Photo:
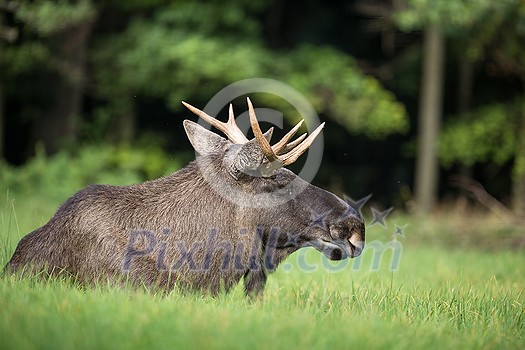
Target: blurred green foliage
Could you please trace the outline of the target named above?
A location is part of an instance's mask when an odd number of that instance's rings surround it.
[[[111,1],[107,3],[88,0],[75,2],[65,1],[19,1],[20,6],[15,15],[22,25],[24,40],[13,46],[7,47],[2,58],[7,71],[8,85],[16,85],[21,76],[37,71],[58,71],[61,75],[75,74],[74,70],[68,70],[67,63],[53,52],[57,33],[78,23],[91,20],[102,10],[113,6],[122,11],[141,12],[141,16],[131,15],[124,30],[96,38],[90,54],[95,83],[95,93],[101,104],[98,108],[114,115],[125,114],[131,109],[131,96],[154,97],[165,101],[170,110],[179,111],[181,100],[208,99],[222,87],[239,80],[257,77],[273,78],[289,84],[305,95],[319,112],[335,119],[349,131],[365,133],[373,137],[383,137],[392,132],[406,132],[408,127],[407,113],[403,105],[374,78],[364,75],[350,56],[333,48],[313,45],[300,45],[294,48],[277,50],[268,48],[263,42],[260,15],[268,6],[267,2],[237,0],[223,3],[176,1]],[[162,4],[162,9],[142,12]],[[94,115],[102,114],[95,108]],[[29,108],[30,100],[24,108]]]
[[[50,157],[46,156],[43,147],[37,147],[36,156],[22,166],[18,167],[0,163],[0,188],[2,192],[9,191],[15,192],[19,196],[39,197],[46,198],[53,202],[61,202],[79,190],[93,183],[119,185],[127,185],[141,182],[166,175],[181,168],[193,154],[181,154],[174,157],[167,155],[161,148],[154,146],[134,147],[118,146],[89,146],[82,148],[75,152],[62,151]]]
[[[373,137],[381,137],[394,132],[405,132],[408,127],[407,113],[403,105],[374,78],[364,75],[350,56],[330,47],[307,45],[300,45],[291,49],[273,50],[266,47],[260,39],[261,25],[254,17],[253,12],[261,9],[262,5],[240,1],[222,4],[188,3],[176,3],[146,19],[140,18],[132,21],[125,32],[105,39],[95,50],[94,57],[99,95],[117,108],[122,108],[122,99],[114,101],[113,96],[141,95],[164,99],[171,110],[180,110],[180,100],[194,97],[208,99],[216,93],[218,88],[243,79],[260,77],[273,78],[287,83],[305,95],[318,111],[333,118],[350,131],[364,133]]]
[[[18,18],[31,28],[34,31],[43,36],[53,35],[77,23],[92,19],[96,13],[96,9],[93,2],[89,0],[69,1],[65,0],[53,1],[41,1],[22,2],[20,7],[16,13]]]
[[[522,100],[511,105],[495,104],[486,106],[471,112],[464,116],[457,117],[445,128],[440,137],[439,150],[441,161],[446,166],[450,166],[455,163],[470,165],[480,162],[487,162],[491,161],[501,165],[513,158],[516,150],[516,130],[521,112],[524,107]]]
[[[444,30],[450,33],[456,33],[475,26],[483,19],[491,15],[507,11],[519,5],[522,0],[503,0],[499,1],[485,0],[449,0],[445,1],[427,0],[404,0],[401,7],[396,13],[395,18],[401,29],[408,31],[422,28],[430,23],[438,24]]]
[[[317,110],[331,116],[350,132],[361,132],[373,138],[383,137],[393,132],[406,132],[408,128],[408,122],[404,105],[396,101],[394,94],[384,89],[376,79],[361,74],[354,60],[338,51],[328,47],[320,48],[309,45],[298,48],[291,56],[289,61],[290,69],[289,77],[285,80],[302,92]]]
[[[520,0],[504,0],[500,1],[480,0],[456,0],[446,1],[420,0],[404,0],[394,17],[397,24],[403,30],[410,31],[421,29],[430,24],[438,26],[451,40],[453,51],[460,63],[465,64],[474,72],[477,65],[486,64],[490,67],[490,75],[513,76],[525,84],[525,11],[525,2]],[[439,154],[443,165],[449,167],[453,164],[462,164],[468,166],[481,163],[494,163],[501,166],[508,162],[513,162],[512,179],[516,188],[525,186],[518,185],[518,181],[525,182],[525,149],[518,143],[524,138],[525,104],[522,97],[513,96],[504,100],[485,102],[473,107],[470,100],[465,104],[469,110],[464,113],[456,113],[445,123],[439,144]],[[463,96],[470,96],[475,91],[466,91],[465,86],[474,85],[472,74],[470,83],[463,81]],[[525,195],[515,192],[515,198]]]

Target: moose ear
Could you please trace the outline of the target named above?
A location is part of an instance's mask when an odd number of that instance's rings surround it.
[[[189,120],[184,120],[183,124],[184,128],[189,140],[196,152],[201,155],[205,155],[213,153],[217,153],[220,151],[227,141],[227,140],[220,136],[206,129],[200,125],[196,123]]]

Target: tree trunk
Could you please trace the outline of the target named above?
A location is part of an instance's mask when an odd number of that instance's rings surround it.
[[[519,218],[525,219],[525,98],[522,102],[520,119],[519,120],[517,129],[515,158],[513,171],[512,188],[512,206],[514,214]]]
[[[57,74],[56,81],[52,82],[54,99],[49,109],[36,123],[36,140],[42,142],[48,154],[56,153],[63,146],[76,142],[79,119],[82,109],[83,95],[85,83],[86,69],[85,65],[88,40],[94,24],[94,20],[89,20],[69,28],[60,35],[57,51],[57,56],[61,63]]]
[[[438,175],[439,170],[437,145],[442,112],[443,79],[444,67],[444,39],[439,27],[430,24],[426,29],[424,35],[423,70],[421,85],[421,93],[419,111],[418,142],[418,148],[415,179],[415,191],[417,210],[420,214],[428,214],[434,207],[437,201]]]

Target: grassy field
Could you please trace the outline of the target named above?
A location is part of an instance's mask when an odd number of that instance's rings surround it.
[[[456,213],[455,219],[447,216],[436,217],[423,222],[400,216],[389,218],[387,229],[376,224],[368,230],[368,247],[362,259],[341,264],[330,264],[314,251],[306,250],[292,256],[269,279],[263,300],[252,304],[243,298],[241,285],[231,293],[213,298],[206,295],[158,295],[151,292],[103,285],[91,288],[77,286],[74,282],[55,279],[45,283],[11,276],[0,280],[0,349],[55,349],[204,348],[219,349],[242,348],[258,349],[275,348],[339,348],[428,349],[432,348],[525,349],[525,250],[512,248],[524,239],[524,232],[498,222],[462,217]],[[7,193],[0,202],[0,265],[6,264],[20,237],[47,221],[59,203],[49,203],[39,198],[20,197]],[[403,227],[405,236],[391,242],[396,226]]]

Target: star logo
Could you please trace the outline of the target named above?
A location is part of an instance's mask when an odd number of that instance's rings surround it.
[[[327,229],[327,225],[326,220],[329,213],[330,212],[322,213],[324,214],[319,214],[311,208],[311,220],[312,218],[311,226],[316,227],[318,227],[322,229]]]
[[[350,205],[342,215],[341,214],[340,221],[343,221],[349,217],[355,217],[361,219],[362,216],[351,206]]]
[[[372,226],[377,223],[378,223],[384,227],[387,227],[386,221],[385,223],[386,218],[394,208],[392,207],[389,208],[382,212],[379,211],[373,207],[371,207],[371,210],[373,215],[373,219],[370,225],[371,226]]]
[[[405,238],[404,231],[406,229],[407,225],[401,226],[395,225],[395,231],[392,235],[393,239],[397,239],[397,237],[400,237]]]
[[[353,212],[350,208],[343,214],[346,215],[352,215],[356,216],[356,214],[359,214],[362,218],[362,214],[361,210],[368,201],[372,196],[372,194],[370,194],[358,200],[354,200],[350,197],[346,195],[344,195],[344,199],[347,204],[353,209]]]

